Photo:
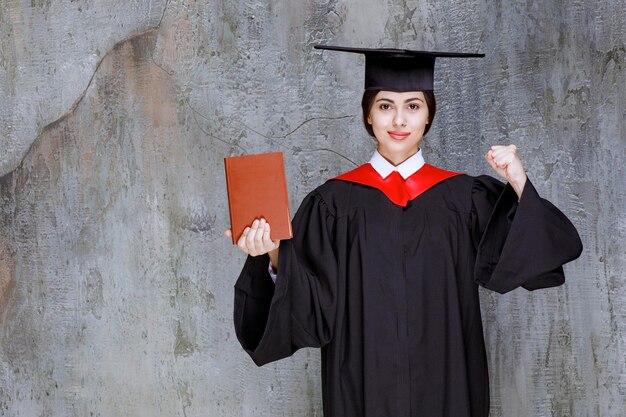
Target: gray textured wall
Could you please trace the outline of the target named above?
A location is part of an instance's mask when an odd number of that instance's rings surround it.
[[[626,105],[626,0],[606,0],[483,2],[415,0],[395,1],[320,0],[316,1],[1,0],[0,15],[0,414],[10,416],[321,416],[318,351],[304,350],[277,364],[256,368],[238,346],[231,324],[232,286],[244,259],[221,234],[228,225],[222,162],[224,156],[278,150],[285,152],[292,210],[321,181],[366,160],[375,146],[360,126],[361,58],[312,50],[313,43],[484,51],[486,59],[437,63],[438,115],[424,146],[429,163],[474,174],[490,171],[481,158],[488,145],[517,143],[530,176],[541,193],[563,209],[578,227],[586,247],[582,257],[565,268],[569,280],[564,287],[533,293],[518,290],[504,296],[481,291],[492,386],[492,416],[626,417]]]

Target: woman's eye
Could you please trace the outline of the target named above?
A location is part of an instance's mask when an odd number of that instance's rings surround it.
[[[408,104],[410,105],[408,106],[410,110],[419,110],[419,105],[415,103],[410,103],[412,104]]]
[[[390,105],[386,103],[382,103],[384,104],[381,104],[379,108],[382,110],[386,110],[390,109]]]

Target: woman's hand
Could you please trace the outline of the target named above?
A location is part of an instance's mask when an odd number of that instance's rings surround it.
[[[508,181],[520,199],[527,179],[527,177],[520,159],[515,145],[507,146],[491,146],[484,157],[490,165],[499,176]]]
[[[272,241],[270,237],[270,226],[263,217],[261,220],[255,219],[251,226],[245,228],[237,243],[237,245],[240,250],[248,255],[257,256],[265,254],[269,254],[271,262],[274,268],[278,268],[278,257],[280,240]],[[231,237],[233,232],[229,229],[225,233],[226,236]]]

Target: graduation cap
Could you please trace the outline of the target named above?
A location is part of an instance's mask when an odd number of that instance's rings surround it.
[[[434,85],[434,67],[436,58],[475,58],[484,57],[485,54],[446,52],[419,51],[400,49],[377,49],[344,47],[324,45],[315,45],[314,48],[354,53],[365,54],[365,90],[385,90],[398,92],[432,90]]]

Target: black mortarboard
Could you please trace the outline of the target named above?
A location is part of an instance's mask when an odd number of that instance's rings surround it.
[[[417,51],[400,49],[378,49],[345,47],[322,45],[315,45],[315,49],[320,49],[365,54],[365,90],[386,90],[399,92],[433,90],[434,80],[433,76],[436,57],[449,58],[461,58],[484,57],[484,54],[468,53]]]

